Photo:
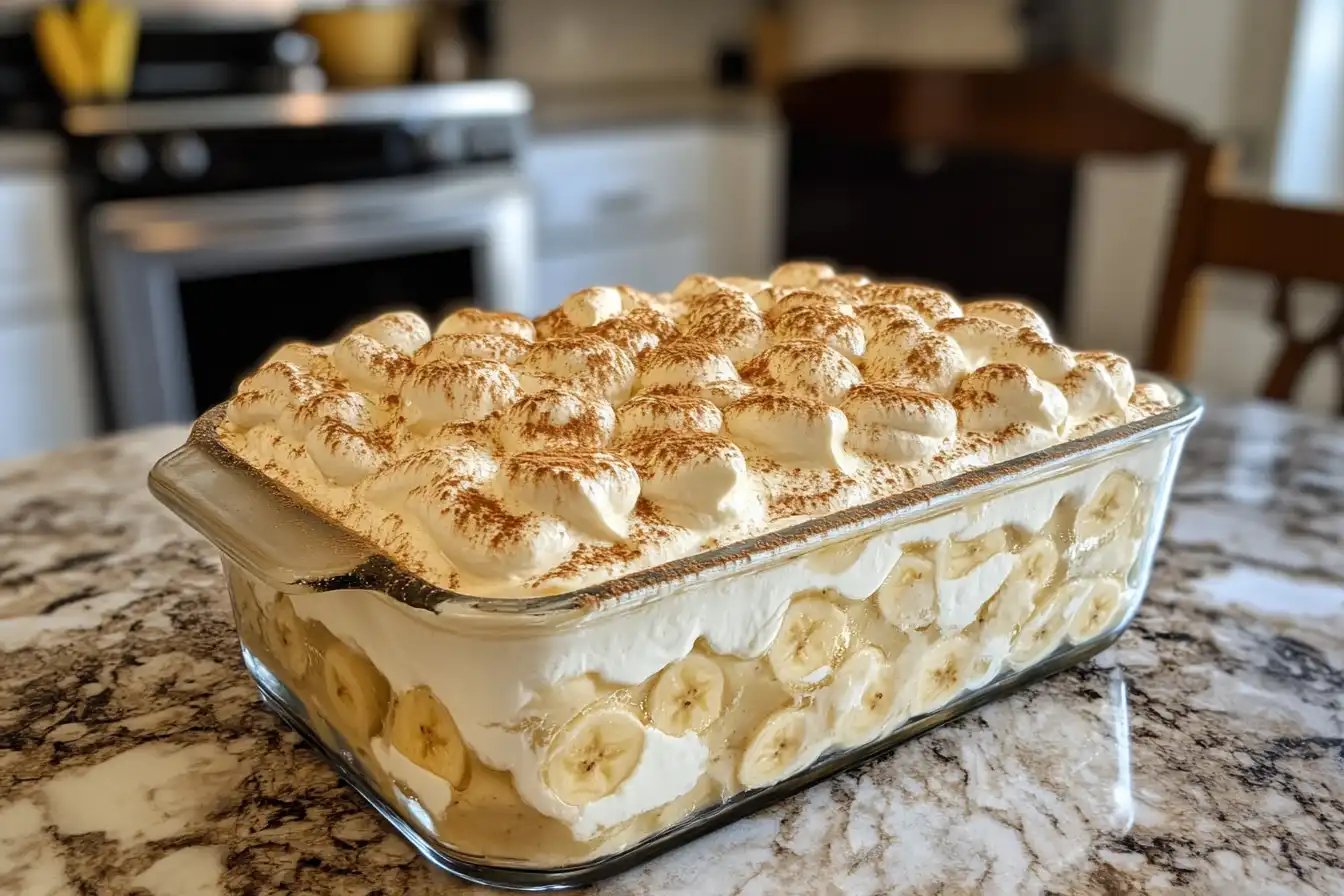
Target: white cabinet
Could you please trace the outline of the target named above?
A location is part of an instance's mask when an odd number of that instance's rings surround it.
[[[54,449],[89,437],[92,433],[93,403],[88,380],[89,363],[85,335],[79,320],[72,315],[52,315],[23,322],[0,319],[0,460]]]
[[[540,307],[552,307],[572,291],[591,285],[624,283],[652,291],[667,291],[688,272],[764,275],[778,260],[782,187],[782,140],[779,130],[771,124],[731,125],[691,123],[596,130],[538,137],[530,156],[529,171],[537,201]]]
[[[96,416],[88,344],[77,297],[65,183],[59,172],[57,149],[53,146],[49,163],[20,142],[28,138],[0,137],[0,460],[53,449],[90,436],[94,432]]]

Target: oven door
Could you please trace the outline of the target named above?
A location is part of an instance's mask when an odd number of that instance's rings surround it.
[[[534,315],[533,209],[525,180],[512,171],[477,172],[227,195],[107,203],[94,209],[89,226],[99,335],[112,421],[117,428],[191,419],[228,395],[239,378],[279,343],[294,339],[326,341],[359,319],[390,308],[415,308],[433,319],[456,305],[470,304]]]

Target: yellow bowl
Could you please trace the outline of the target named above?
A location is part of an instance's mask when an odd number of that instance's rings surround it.
[[[406,3],[371,7],[359,7],[307,13],[299,21],[299,28],[317,40],[320,52],[319,62],[334,86],[370,87],[400,84],[409,81],[415,61],[421,8],[416,4]]]

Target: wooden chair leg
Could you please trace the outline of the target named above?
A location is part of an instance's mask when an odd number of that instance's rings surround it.
[[[1155,371],[1166,372],[1177,380],[1188,379],[1194,369],[1199,335],[1207,302],[1207,283],[1198,273],[1209,196],[1234,183],[1239,156],[1233,146],[1213,147],[1199,143],[1186,154],[1181,198],[1171,244],[1168,266],[1150,339],[1148,366]]]

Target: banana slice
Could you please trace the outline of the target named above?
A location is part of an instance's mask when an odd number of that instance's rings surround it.
[[[972,643],[970,668],[967,675],[966,688],[970,690],[978,689],[992,682],[1004,667],[1012,648],[1012,637],[1019,627],[1013,626],[1012,631],[1005,631],[1003,623],[995,626],[987,622],[982,622],[966,630],[965,637]],[[1022,619],[1026,619],[1031,609],[1028,604],[1027,611],[1021,614]],[[997,596],[990,605],[999,601]]]
[[[937,614],[936,601],[936,576],[934,563],[926,557],[913,554],[907,554],[902,556],[877,592],[877,604],[884,619],[901,631],[911,631],[924,628],[934,622]]]
[[[294,682],[301,681],[308,670],[310,663],[310,655],[307,643],[305,622],[296,614],[290,597],[282,596],[270,614],[265,641],[284,671],[289,673]]]
[[[1069,568],[1070,574],[1087,576],[1110,575],[1124,576],[1133,565],[1138,556],[1142,543],[1140,538],[1130,536],[1127,532],[1122,532],[1089,550],[1071,552]]]
[[[253,588],[251,579],[236,566],[226,563],[225,568],[230,595],[235,612],[235,622],[241,640],[246,644],[254,643],[264,638],[266,622],[265,616]]]
[[[985,630],[985,637],[991,639],[1006,635],[1011,640],[1016,638],[1021,627],[1035,610],[1037,598],[1053,578],[1058,567],[1060,554],[1052,539],[1047,536],[1039,536],[1030,542],[1019,552],[1014,568],[992,600],[981,610],[980,619]]]
[[[1127,472],[1117,471],[1107,476],[1093,494],[1080,508],[1075,526],[1077,540],[1082,542],[1102,539],[1119,530],[1137,503],[1139,490],[1137,480]]]
[[[751,738],[743,752],[738,769],[738,780],[745,789],[754,789],[780,780],[790,774],[803,756],[810,727],[808,713],[799,709],[784,709],[776,712],[766,719]]]
[[[1072,616],[1068,628],[1069,637],[1075,642],[1087,641],[1107,631],[1122,611],[1125,604],[1123,584],[1117,579],[1106,577],[1089,580],[1086,585],[1087,594]]]
[[[552,790],[563,802],[576,806],[585,805],[615,792],[635,771],[644,748],[645,731],[639,721],[629,713],[617,710],[606,710],[580,717],[560,733],[553,745],[544,769],[545,780]]]
[[[659,676],[649,695],[648,710],[650,721],[659,729],[673,736],[679,737],[689,731],[702,731],[721,715],[724,704],[725,680],[723,672],[714,659],[698,654],[692,654],[668,667]]]
[[[834,665],[848,645],[849,637],[847,618],[841,609],[823,598],[814,596],[797,599],[786,613],[779,633],[769,651],[769,662],[778,680],[787,685],[808,688],[822,684],[831,677]]]
[[[449,712],[427,687],[419,687],[398,696],[393,705],[390,718],[388,738],[392,746],[413,763],[445,780],[456,790],[461,790],[466,782],[468,767],[466,748]]]
[[[964,540],[950,540],[945,543],[942,558],[946,577],[955,579],[964,577],[986,561],[1007,549],[1007,536],[1004,528],[998,528],[972,539]]]
[[[928,647],[919,660],[915,675],[914,690],[911,707],[912,714],[921,715],[931,712],[947,704],[966,688],[976,657],[975,643],[963,635],[940,641]]]
[[[1018,553],[1018,559],[1010,580],[1030,588],[1033,597],[1047,585],[1056,572],[1060,555],[1053,539],[1048,536],[1037,536]]]
[[[324,667],[326,695],[335,717],[334,721],[346,732],[365,738],[375,734],[381,725],[389,698],[389,686],[384,677],[361,652],[337,640],[326,650]]]
[[[1067,619],[1063,611],[1064,603],[1054,595],[1047,595],[1039,602],[1035,611],[1022,628],[1009,654],[1009,663],[1018,668],[1033,665],[1053,653],[1062,641],[1066,632]]]
[[[875,647],[867,647],[857,652],[844,663],[837,674],[838,679],[851,679],[854,687],[858,692],[854,701],[840,716],[836,729],[839,742],[847,747],[867,743],[880,733],[896,713],[898,693],[894,668],[887,663],[881,650]]]

